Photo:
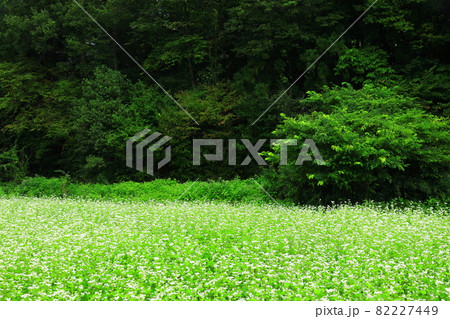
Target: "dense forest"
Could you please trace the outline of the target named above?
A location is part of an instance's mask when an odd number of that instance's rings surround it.
[[[146,127],[172,137],[173,161],[156,174],[156,178],[175,178],[179,180],[248,178],[255,175],[264,176],[270,191],[282,198],[305,200],[312,197],[375,198],[409,197],[413,198],[448,197],[450,152],[449,121],[450,87],[450,2],[446,0],[380,0],[356,23],[255,124],[259,117],[374,1],[282,0],[87,0],[78,2],[131,55],[132,59],[72,0],[59,1],[3,0],[0,4],[0,182],[20,181],[27,176],[70,176],[76,181],[106,183],[153,180],[152,176],[127,168],[125,164],[125,141]],[[224,163],[211,163],[201,167],[192,167],[192,138],[272,139],[279,138],[314,139],[328,165],[277,166],[277,147],[263,149],[270,166],[228,166]],[[170,99],[152,79],[135,64],[134,59],[198,121],[198,125]]]

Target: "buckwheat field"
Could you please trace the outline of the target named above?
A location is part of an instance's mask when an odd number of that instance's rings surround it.
[[[420,209],[389,209],[371,205],[345,205],[333,207],[306,207],[284,208],[273,205],[263,205],[177,202],[118,203],[65,199],[11,198],[0,200],[0,300],[435,300],[450,299],[449,268],[449,218],[444,208],[425,212]]]

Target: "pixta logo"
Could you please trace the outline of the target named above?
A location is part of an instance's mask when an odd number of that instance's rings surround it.
[[[240,141],[245,147],[248,153],[242,162],[237,163],[237,146],[238,140],[234,139],[225,140],[221,139],[194,139],[192,153],[193,157],[192,166],[201,166],[201,159],[203,158],[207,161],[219,161],[224,162],[226,159],[228,165],[233,166],[239,165],[244,166],[249,165],[253,159],[260,166],[268,165],[260,154],[261,149],[268,139],[260,139],[254,145],[249,139],[241,139]],[[144,149],[146,149],[146,173],[153,176],[155,171],[154,156],[154,152],[173,138],[164,135],[159,141],[152,143],[157,139],[163,135],[157,131],[149,136],[150,130],[145,129],[127,141],[126,146],[126,165],[131,168],[135,167],[138,170],[144,172]],[[306,161],[314,162],[319,165],[324,165],[325,163],[315,143],[312,139],[308,139],[303,142],[301,150],[295,162],[295,165],[302,165]],[[280,158],[279,165],[283,166],[288,165],[288,146],[298,146],[298,140],[294,139],[270,139],[271,145],[276,145],[279,150]],[[165,147],[165,157],[157,163],[156,168],[160,169],[171,161],[171,146]],[[214,154],[202,154],[202,147],[211,146],[215,148]],[[228,146],[228,153],[225,157],[224,146]]]
[[[201,150],[201,146],[214,146],[215,150],[215,154],[204,154],[203,157],[208,161],[224,161],[225,157],[224,150],[225,141],[221,139],[194,139],[193,144],[193,165],[198,167],[201,163],[201,159],[202,155]],[[245,147],[249,155],[239,164],[243,166],[249,165],[253,158],[259,166],[265,166],[267,163],[260,154],[261,149],[268,139],[260,139],[254,145],[249,139],[240,139],[241,142]],[[296,160],[295,165],[303,165],[304,162],[316,160],[317,165],[323,165],[324,161],[315,143],[311,138],[304,141],[301,151]],[[280,165],[285,167],[288,163],[288,146],[298,146],[298,140],[294,139],[271,139],[270,141],[271,145],[278,145],[280,152]],[[238,165],[236,153],[237,145],[237,139],[228,139],[228,165],[233,166]],[[312,156],[308,154],[312,152]]]
[[[159,148],[172,139],[168,136],[163,136],[158,142],[153,143],[155,140],[162,136],[162,133],[156,132],[147,137],[146,136],[151,132],[149,129],[145,129],[130,139],[126,143],[126,164],[128,167],[133,168],[133,163],[135,158],[135,165],[137,170],[143,172],[144,170],[144,149],[146,149],[146,172],[150,175],[154,176],[154,152]],[[157,163],[157,169],[160,169],[171,161],[171,146],[167,146],[165,149],[165,157]],[[136,142],[142,139],[139,143]],[[134,147],[136,143],[136,147]]]

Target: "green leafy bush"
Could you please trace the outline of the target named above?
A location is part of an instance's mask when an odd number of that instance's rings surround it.
[[[365,83],[384,83],[384,85],[391,85],[398,82],[399,76],[395,75],[395,71],[389,64],[388,60],[389,56],[387,52],[375,46],[365,46],[361,48],[348,48],[339,58],[339,60],[334,70],[337,75],[341,75],[345,81],[352,81],[352,83],[359,85]]]
[[[374,199],[379,200],[387,200],[397,197],[408,199],[425,199],[430,197],[445,198],[449,196],[450,136],[448,132],[449,122],[448,118],[440,118],[426,113],[415,100],[398,95],[391,89],[366,86],[360,90],[355,90],[349,87],[338,88],[321,93],[310,92],[309,97],[300,103],[303,109],[309,109],[313,113],[292,118],[285,116],[283,122],[274,133],[279,138],[295,139],[299,141],[295,151],[290,147],[290,157],[287,166],[278,166],[280,146],[275,144],[273,151],[266,153],[268,161],[272,162],[272,169],[265,175],[267,187],[282,198],[289,198],[301,202],[308,202]],[[301,166],[296,166],[295,161],[305,139],[313,139],[322,155],[326,165],[308,162]]]
[[[65,196],[66,191],[65,188],[66,182],[67,182],[65,178],[60,178],[30,177],[25,179],[15,188],[9,190],[16,194],[21,195],[33,197],[56,196]]]

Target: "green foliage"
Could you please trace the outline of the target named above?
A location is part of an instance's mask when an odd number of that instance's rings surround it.
[[[449,191],[450,19],[449,0],[402,0],[378,1],[355,25],[351,25],[372,1],[288,0],[79,0],[80,4],[107,30],[113,41],[71,0],[19,0],[0,2],[0,207],[2,242],[0,253],[8,269],[2,269],[0,299],[110,300],[115,299],[269,299],[284,300],[401,299],[440,300],[448,298],[448,257],[441,252],[448,250],[448,210]],[[264,174],[265,189],[284,203],[380,200],[396,199],[383,205],[294,207],[288,217],[285,207],[261,204],[272,200],[252,180],[242,180],[261,173],[260,167],[213,162],[192,167],[192,138],[252,139],[270,138],[276,126],[275,138],[295,138],[300,145],[291,148],[288,166],[278,166],[280,146],[262,150],[272,165]],[[172,161],[153,177],[125,166],[125,141],[146,128],[172,137]],[[295,158],[306,139],[315,139],[326,165],[308,162],[296,167]],[[198,121],[199,126],[154,84],[154,78]],[[269,105],[273,106],[256,124],[251,125]],[[152,80],[135,64],[137,60],[151,74]],[[245,149],[238,143],[238,161]],[[22,196],[67,198],[16,198]],[[181,200],[169,206],[161,202]],[[330,284],[330,275],[340,279]],[[124,54],[116,41],[130,53]],[[185,181],[199,179],[195,185]],[[334,89],[319,90],[325,85]]]
[[[193,201],[214,201],[237,202],[270,202],[270,198],[251,180],[239,180],[198,182],[194,184],[192,182],[180,183],[174,180],[168,179],[157,179],[151,182],[140,183],[134,182],[125,182],[113,184],[82,184],[71,181],[67,176],[60,178],[52,178],[36,177],[24,179],[18,186],[11,183],[0,185],[0,191],[8,195],[39,197],[59,197],[80,198],[96,200],[129,201],[147,201],[151,200],[166,201],[184,200]],[[184,193],[189,187],[189,192]]]
[[[32,197],[56,197],[54,196],[62,197],[65,195],[64,186],[67,180],[59,178],[29,177],[23,180],[19,185],[14,188],[9,190],[14,194]]]
[[[341,76],[344,81],[350,81],[356,85],[360,85],[370,83],[377,83],[384,86],[398,84],[399,77],[395,75],[395,71],[389,64],[388,60],[389,56],[387,52],[377,47],[371,46],[366,46],[361,48],[351,48],[347,50],[339,57],[339,61],[335,68],[336,74]]]
[[[198,125],[182,110],[177,106],[172,104],[167,108],[162,110],[158,117],[158,122],[159,126],[167,134],[182,140],[190,137],[219,138],[229,137],[232,133],[232,129],[235,122],[234,110],[237,98],[235,93],[226,84],[219,84],[215,86],[205,86],[190,90],[181,92],[176,95],[178,102],[198,121]]]
[[[400,82],[400,92],[406,95],[416,96],[420,98],[426,109],[433,114],[449,117],[450,113],[450,67],[444,66],[436,65],[428,69],[422,70],[422,66],[411,66],[411,72],[419,74],[413,80]]]
[[[194,122],[186,113],[174,104],[163,109],[158,117],[158,126],[163,133],[172,137],[172,160],[167,169],[167,176],[181,180],[194,179],[199,177],[203,179],[218,178],[229,178],[245,175],[245,170],[230,166],[225,162],[208,163],[199,167],[192,167],[192,149],[193,139],[231,139],[240,137],[238,117],[235,113],[238,98],[233,90],[223,83],[212,86],[204,86],[181,92],[175,96],[183,108],[189,112],[199,125]]]
[[[19,159],[2,159],[0,180],[20,180],[25,175],[57,176],[57,170],[67,171],[77,180],[88,182],[148,181],[151,177],[124,167],[124,141],[146,127],[173,137],[174,161],[159,173],[158,178],[173,177],[183,180],[198,178],[246,178],[260,172],[256,166],[245,169],[225,167],[215,163],[200,170],[192,168],[187,150],[192,138],[267,138],[280,121],[280,112],[292,117],[309,112],[311,104],[297,104],[297,100],[305,96],[306,92],[346,82],[358,88],[368,83],[378,86],[398,87],[399,92],[408,97],[418,97],[428,113],[448,117],[449,94],[448,79],[450,61],[447,48],[450,40],[449,2],[441,0],[395,0],[387,2],[378,1],[338,42],[334,42],[368,6],[368,1],[284,0],[192,0],[188,1],[170,0],[146,1],[138,0],[80,1],[81,5],[173,96],[200,122],[199,127],[170,100],[150,78],[72,1],[50,0],[40,1],[23,0],[19,1],[0,1],[0,154],[6,154],[15,148]],[[288,92],[254,125],[249,125],[289,87]],[[305,69],[309,71],[290,87]]]
[[[449,195],[450,137],[447,131],[450,123],[448,119],[426,114],[419,104],[412,99],[397,95],[391,90],[384,88],[378,89],[368,85],[359,91],[348,87],[326,91],[322,93],[311,92],[309,97],[299,104],[313,113],[302,115],[295,118],[285,117],[283,122],[274,133],[279,138],[297,139],[300,144],[289,152],[296,155],[290,158],[287,166],[277,166],[279,146],[274,146],[274,152],[266,153],[267,157],[274,165],[274,170],[267,174],[271,191],[284,198],[291,198],[298,202],[310,202],[372,199],[387,200],[396,197],[412,199],[423,199],[427,197],[438,197],[446,199]],[[298,166],[295,162],[303,143],[307,139],[313,138],[326,164],[308,163]]]
[[[167,98],[160,96],[155,89],[150,89],[140,82],[134,84],[121,73],[105,67],[98,67],[94,73],[93,79],[85,80],[82,87],[82,97],[75,100],[72,114],[72,138],[69,144],[74,146],[68,151],[73,158],[71,170],[74,176],[85,181],[99,181],[103,182],[119,180],[128,173],[123,164],[123,154],[125,154],[125,141],[145,128],[153,128],[157,122],[157,115],[167,102]]]
[[[15,146],[14,148],[11,149],[0,154],[0,182],[13,181],[17,182],[22,180],[26,177],[27,171],[27,163],[26,159],[20,158],[20,153]]]
[[[50,81],[52,74],[47,74],[43,68],[32,64],[26,65],[18,63],[0,63],[0,153],[6,154],[17,153],[18,160],[13,160],[16,173],[2,176],[0,171],[0,180],[7,178],[16,180],[19,176],[29,175],[43,169],[51,172],[61,161],[62,146],[63,142],[68,136],[68,120],[67,115],[71,105],[71,95],[76,91],[74,81]],[[17,175],[18,170],[22,173]]]

